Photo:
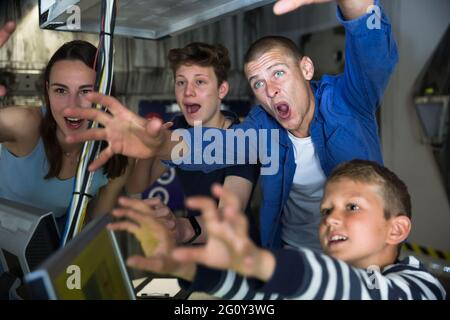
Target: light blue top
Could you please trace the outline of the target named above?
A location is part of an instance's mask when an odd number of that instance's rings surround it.
[[[45,180],[44,177],[48,173],[49,165],[46,156],[42,139],[41,137],[35,148],[29,155],[22,157],[17,157],[10,152],[3,144],[0,149],[0,197],[26,204],[36,207],[52,211],[57,218],[64,216],[70,203],[74,186],[74,177],[64,180],[53,178]],[[108,180],[101,170],[97,170],[94,175],[91,192],[92,196],[96,194],[99,188],[106,184]]]

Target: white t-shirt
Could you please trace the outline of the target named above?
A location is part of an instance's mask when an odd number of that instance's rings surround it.
[[[282,240],[285,246],[290,247],[306,247],[315,250],[321,250],[319,240],[320,205],[323,195],[323,190],[326,178],[321,167],[319,159],[314,147],[311,137],[301,138],[296,137],[289,132],[289,137],[293,145],[295,158],[296,168],[292,185],[289,197],[284,207],[281,220],[282,224]]]

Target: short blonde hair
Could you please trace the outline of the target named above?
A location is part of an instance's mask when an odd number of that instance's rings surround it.
[[[375,185],[379,187],[384,203],[384,215],[386,219],[399,215],[405,215],[411,219],[411,199],[407,187],[403,181],[398,178],[398,176],[388,169],[372,161],[362,160],[353,160],[348,162],[343,163],[336,167],[328,179],[327,184],[334,182],[340,179],[345,178],[355,181]]]
[[[286,54],[296,61],[301,59],[302,55],[299,48],[293,41],[288,38],[280,36],[267,36],[261,38],[253,43],[249,48],[246,53],[244,57],[244,63],[245,65],[252,61],[257,59],[269,51],[276,48],[284,50]]]

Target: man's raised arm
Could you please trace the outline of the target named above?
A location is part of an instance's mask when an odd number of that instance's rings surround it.
[[[341,0],[337,2],[344,16],[348,20],[352,20],[357,18],[365,14],[369,6],[374,4],[374,0]],[[321,3],[329,2],[332,0],[279,0],[274,6],[274,13],[278,15],[284,14],[294,10],[300,7],[305,5]]]

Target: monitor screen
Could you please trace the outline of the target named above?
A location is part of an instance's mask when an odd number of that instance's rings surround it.
[[[113,233],[105,228],[107,224],[111,219],[110,215],[105,215],[87,226],[80,234],[47,260],[35,271],[29,274],[24,278],[30,287],[32,297],[40,299],[83,300],[126,300],[135,298],[131,283],[126,270],[117,242]]]

